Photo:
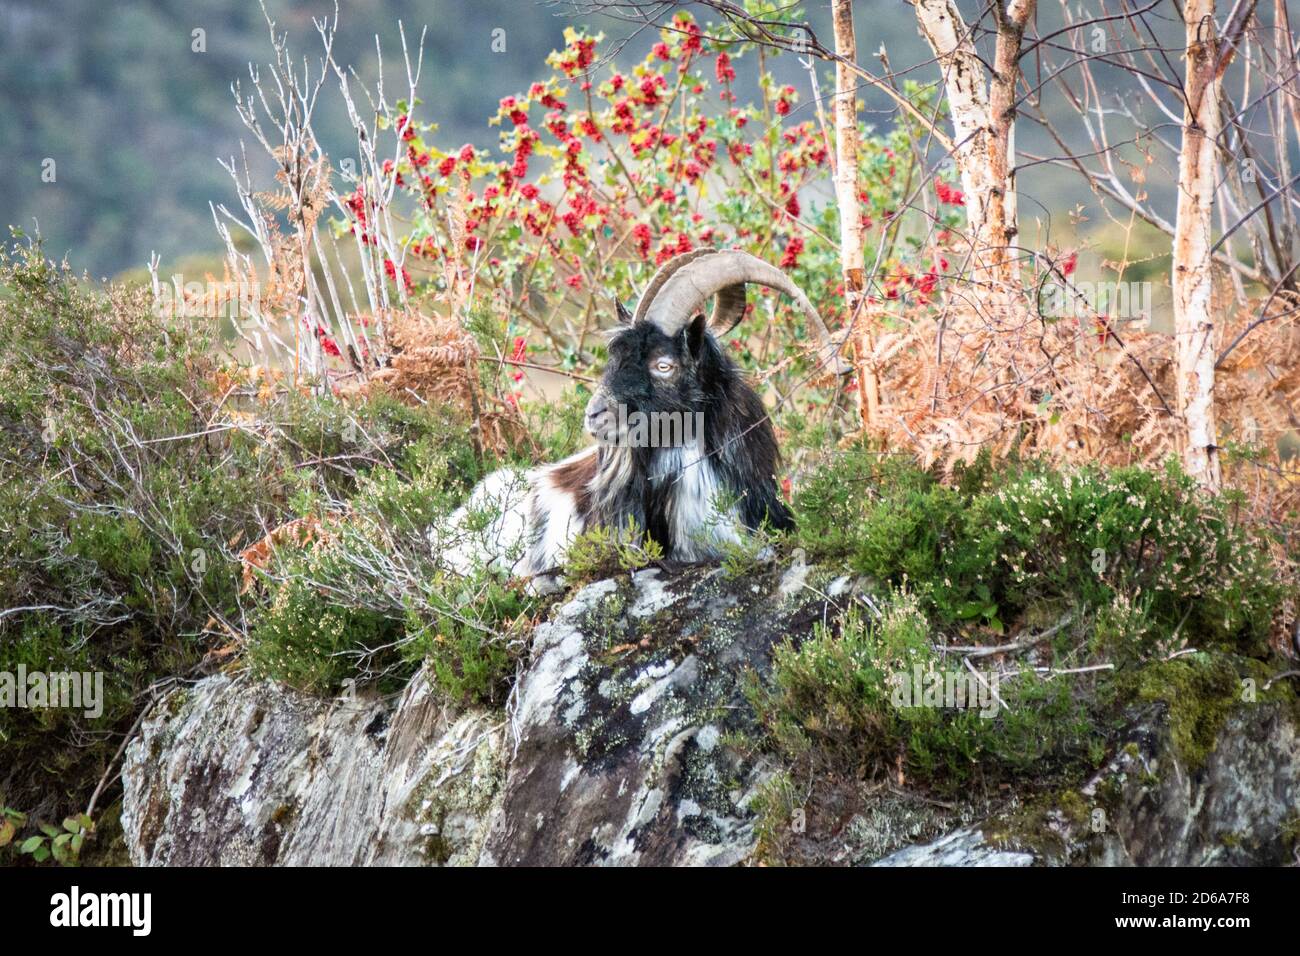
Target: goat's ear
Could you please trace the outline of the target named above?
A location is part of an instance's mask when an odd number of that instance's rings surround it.
[[[705,315],[701,313],[696,315],[692,320],[686,330],[686,339],[690,355],[694,358],[698,358],[701,353],[703,347],[707,321]]]
[[[616,309],[618,321],[625,325],[631,325],[633,320],[633,315],[621,301],[616,301]]]

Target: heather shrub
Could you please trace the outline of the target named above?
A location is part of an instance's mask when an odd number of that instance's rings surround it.
[[[355,496],[381,466],[388,486],[410,495],[409,474],[434,475],[442,498],[463,495],[480,467],[465,438],[464,420],[438,405],[411,407],[381,395],[347,402],[291,392],[273,377],[219,365],[201,323],[158,317],[145,294],[114,288],[105,295],[24,244],[0,256],[0,454],[0,671],[102,672],[104,713],[95,720],[67,708],[0,708],[0,801],[45,822],[83,809],[101,776],[109,779],[99,807],[110,806],[116,792],[112,760],[120,741],[157,690],[204,674],[229,658],[260,604],[257,590],[245,590],[240,553],[270,529],[318,504]],[[359,612],[339,611],[351,628],[379,630],[381,624]],[[293,606],[305,615],[300,589],[280,603],[288,629]],[[376,496],[376,507],[420,517],[419,512]],[[303,649],[297,668],[316,658]]]
[[[871,781],[900,777],[946,794],[957,794],[976,782],[991,786],[1029,772],[1046,778],[1051,772],[1095,760],[1104,739],[1103,724],[1092,719],[1085,698],[1066,681],[1048,682],[1014,671],[1000,680],[987,707],[923,705],[920,695],[900,697],[898,685],[919,675],[964,673],[958,659],[943,660],[934,643],[937,635],[914,594],[895,591],[885,596],[873,612],[853,608],[835,627],[821,626],[803,643],[788,641],[776,648],[770,682],[752,684],[750,697],[768,740],[800,780],[849,773]]]
[[[901,456],[880,456],[859,445],[803,479],[795,497],[799,528],[796,539],[817,558],[846,561],[855,571],[913,589],[927,612],[941,625],[976,624],[998,633],[1035,615],[1071,610],[1087,616],[1122,600],[1132,605],[1150,625],[1139,642],[1128,642],[1121,652],[1144,655],[1182,623],[1185,634],[1245,653],[1262,653],[1284,590],[1258,529],[1239,518],[1233,496],[1206,497],[1172,463],[1160,472],[1136,466],[1111,470],[1090,467],[1059,469],[1042,463],[1009,460],[993,464],[986,457],[956,472],[950,484]]]
[[[250,615],[250,627],[244,642],[248,664],[254,673],[310,692],[335,692],[349,679],[386,690],[398,689],[427,659],[438,691],[448,701],[500,703],[526,636],[526,627],[539,604],[502,572],[484,567],[464,576],[443,568],[428,538],[428,530],[446,517],[464,496],[463,480],[475,471],[457,453],[457,439],[449,436],[437,445],[422,445],[412,455],[413,470],[404,474],[377,468],[347,500],[315,504],[324,531],[308,543],[282,548],[259,576],[267,592],[267,602]]]

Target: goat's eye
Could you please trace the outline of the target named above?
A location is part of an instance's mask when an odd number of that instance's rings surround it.
[[[651,366],[653,371],[661,375],[668,375],[672,373],[675,367],[675,363],[671,360],[666,358],[661,358],[654,361]]]

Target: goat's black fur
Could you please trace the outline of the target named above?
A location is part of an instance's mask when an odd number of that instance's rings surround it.
[[[673,337],[648,322],[625,327],[613,335],[601,388],[610,402],[623,404],[629,413],[673,413],[684,416],[701,412],[704,428],[702,440],[703,461],[678,467],[712,467],[720,495],[734,500],[739,521],[752,532],[764,524],[781,531],[792,527],[793,519],[778,491],[775,475],[780,463],[779,450],[770,420],[761,400],[735,362],[725,352],[699,315]],[[650,448],[618,448],[602,445],[597,474],[603,473],[609,455],[631,454],[633,466],[625,471],[626,480],[603,495],[600,487],[594,489],[590,522],[621,527],[631,519],[664,547],[670,556],[688,545],[676,540],[669,513],[679,473],[664,467],[665,450]],[[651,374],[651,365],[667,355],[678,370],[671,380],[665,381]]]

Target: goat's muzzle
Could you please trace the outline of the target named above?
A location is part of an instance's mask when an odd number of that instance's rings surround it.
[[[603,443],[615,443],[619,436],[620,425],[617,413],[617,406],[603,385],[598,387],[589,400],[586,407],[584,425],[586,431],[594,438]]]

